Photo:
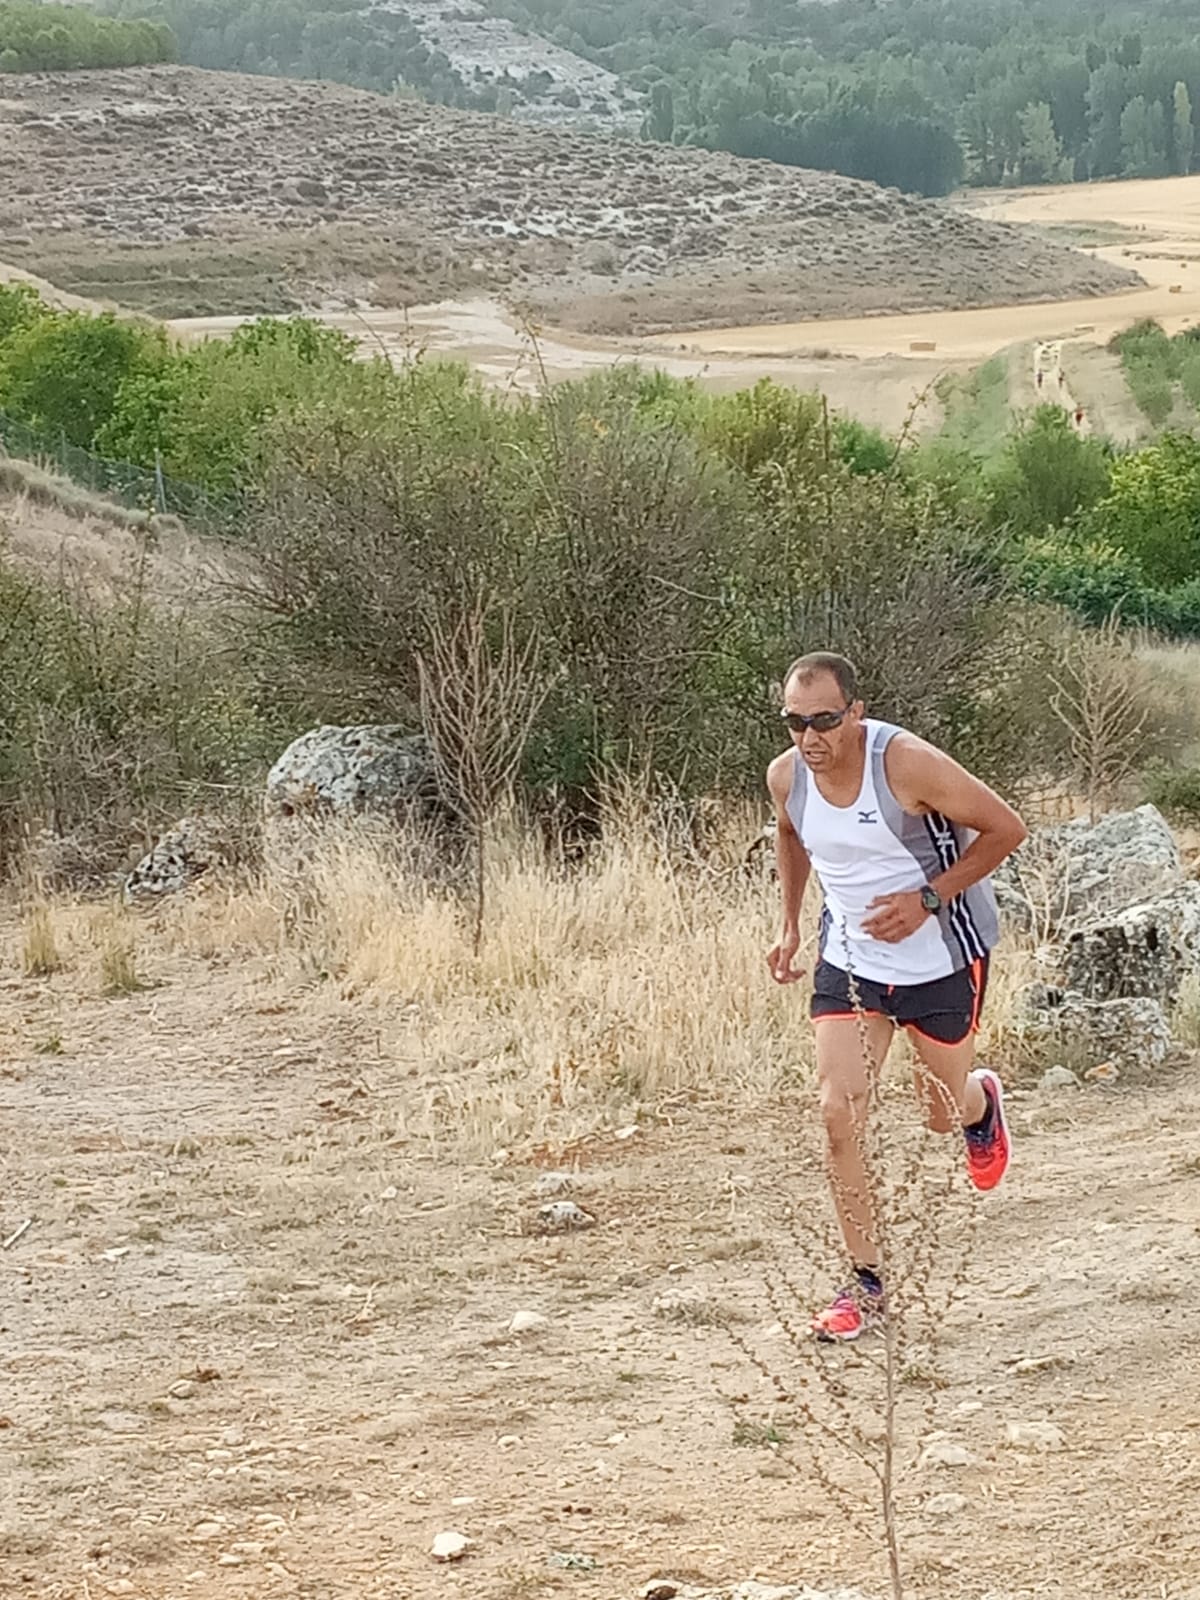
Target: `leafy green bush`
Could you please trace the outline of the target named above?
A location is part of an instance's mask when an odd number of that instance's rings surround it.
[[[1083,542],[1099,542],[1119,550],[1135,563],[1147,587],[1170,589],[1200,575],[1200,441],[1185,434],[1168,434],[1152,445],[1113,460],[1109,492],[1081,517],[1079,526]]]
[[[1008,528],[1018,535],[1038,534],[1060,526],[1080,511],[1089,509],[1105,496],[1110,484],[1110,452],[1101,441],[1079,436],[1061,406],[1040,406],[1026,424],[1010,434],[1002,453],[988,473],[987,483],[990,499],[988,519],[992,526]]]
[[[10,332],[0,345],[0,408],[46,433],[60,435],[68,443],[87,449],[112,418],[121,386],[166,357],[163,334],[108,315],[48,312],[28,319],[15,318]]]
[[[285,321],[259,320],[239,328],[228,340],[212,340],[184,352],[162,349],[155,360],[137,365],[119,385],[110,414],[91,442],[99,454],[142,464],[153,464],[158,456],[165,471],[182,480],[216,492],[245,486],[254,476],[259,444],[274,418],[312,393],[329,392],[353,361],[354,345],[343,335],[303,318]]]

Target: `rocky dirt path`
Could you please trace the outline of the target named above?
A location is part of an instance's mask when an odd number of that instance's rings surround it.
[[[471,1160],[458,1153],[443,1067],[427,1062],[404,1011],[286,984],[270,967],[149,953],[151,990],[104,1000],[65,978],[0,984],[0,1236],[34,1222],[0,1258],[0,1593],[52,1600],[127,1594],[137,1600],[403,1600],[629,1596],[662,1572],[716,1590],[750,1576],[884,1593],[870,1542],[833,1507],[812,1469],[798,1403],[777,1404],[731,1333],[764,1351],[793,1394],[803,1394],[811,1363],[780,1340],[765,1287],[788,1272],[807,1292],[828,1284],[829,1261],[800,1247],[784,1207],[821,1214],[807,1089],[781,1104],[681,1101],[632,1136]],[[1094,1600],[1195,1600],[1200,1591],[1200,1280],[1200,1102],[1193,1068],[1139,1088],[1028,1093],[1014,1101],[1020,1160],[1009,1187],[980,1207],[968,1274],[927,1367],[910,1376],[932,1418],[904,1424],[907,1461],[930,1428],[947,1436],[952,1464],[905,1471],[900,1493],[911,1594],[935,1600],[1019,1600],[1068,1594]],[[558,1239],[531,1233],[539,1174],[572,1168],[575,1197],[598,1225]],[[461,1565],[435,1567],[430,1541],[451,1528],[474,1542]],[[1005,1443],[1012,1424],[1039,1424],[1038,1445]],[[850,1386],[865,1380],[856,1357],[838,1355]],[[510,1329],[522,1310],[547,1319],[523,1334]]]

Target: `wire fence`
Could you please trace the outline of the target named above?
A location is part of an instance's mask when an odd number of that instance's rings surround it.
[[[0,411],[0,455],[22,458],[53,469],[82,487],[132,508],[165,515],[175,515],[188,522],[227,532],[244,518],[246,507],[243,497],[236,493],[216,494],[166,474],[158,460],[152,469],[106,458],[69,443],[63,434],[39,429]]]

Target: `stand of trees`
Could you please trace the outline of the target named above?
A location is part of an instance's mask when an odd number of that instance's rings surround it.
[[[160,63],[177,59],[177,44],[170,27],[140,17],[135,20],[120,20],[100,15],[88,8],[40,4],[33,0],[5,0],[0,5],[0,72],[64,71],[85,68],[113,68]]]
[[[1093,4],[1086,0],[1001,0],[983,7],[974,0],[848,0],[796,5],[793,0],[744,0],[729,7],[705,0],[490,0],[495,9],[621,74],[651,96],[645,135],[825,167],[934,195],[961,181],[986,185],[1188,173],[1196,152],[1194,115],[1200,99],[1200,47],[1192,14],[1173,0]]]
[[[169,28],[179,42],[180,60],[201,68],[340,82],[381,93],[398,92],[465,109],[496,111],[499,92],[495,85],[464,80],[444,53],[429,48],[406,13],[371,9],[370,0],[214,0],[103,0],[106,9],[120,17],[148,16]]]

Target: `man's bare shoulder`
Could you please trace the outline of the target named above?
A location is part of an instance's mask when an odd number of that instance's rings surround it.
[[[932,743],[903,729],[890,740],[884,753],[884,766],[889,786],[903,807],[916,811],[928,809],[923,798],[930,778],[961,770],[952,757]]]
[[[781,799],[786,799],[793,781],[795,769],[795,750],[788,750],[781,753],[769,764],[767,771],[767,787],[772,794]]]

